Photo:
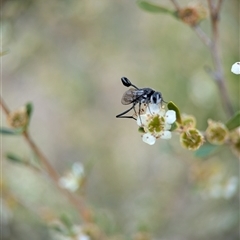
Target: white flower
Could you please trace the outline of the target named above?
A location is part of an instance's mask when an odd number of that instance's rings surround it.
[[[79,187],[79,179],[75,177],[72,173],[67,173],[65,176],[60,178],[59,181],[59,185],[63,188],[67,189],[73,192],[75,192]]]
[[[240,62],[237,62],[233,64],[231,68],[231,71],[235,74],[240,74]]]
[[[176,112],[172,110],[167,111],[159,105],[157,104],[149,104],[148,106],[147,104],[145,111],[141,114],[137,116],[137,123],[143,131],[144,133],[142,136],[142,140],[150,145],[153,145],[158,138],[166,139],[170,139],[171,137],[171,133],[169,130],[171,129],[171,125],[176,121]]]
[[[74,163],[72,166],[72,170],[68,172],[62,177],[59,180],[59,185],[63,188],[67,189],[73,192],[75,192],[79,187],[84,177],[84,169],[82,164],[80,163]]]

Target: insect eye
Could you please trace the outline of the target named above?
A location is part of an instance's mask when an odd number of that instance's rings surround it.
[[[124,86],[128,87],[132,85],[132,84],[128,78],[124,77],[122,77],[121,80]]]
[[[159,92],[155,92],[151,97],[151,102],[155,104],[157,104],[161,102],[162,101],[161,94]]]

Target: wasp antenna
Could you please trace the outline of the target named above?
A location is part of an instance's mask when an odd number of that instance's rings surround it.
[[[121,80],[124,86],[129,87],[132,85],[132,84],[128,78],[124,77],[122,77]]]
[[[137,89],[139,89],[134,85],[133,85],[127,77],[122,77],[121,80],[124,86],[129,87],[131,86]]]

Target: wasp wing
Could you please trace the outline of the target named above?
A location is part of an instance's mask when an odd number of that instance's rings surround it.
[[[121,102],[123,105],[127,105],[135,102],[138,102],[139,98],[144,94],[144,90],[134,89],[135,88],[130,88],[129,90],[124,93],[122,99],[121,98]]]

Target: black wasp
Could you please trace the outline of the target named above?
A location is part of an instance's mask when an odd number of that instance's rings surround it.
[[[132,118],[136,120],[133,116],[123,116],[131,110],[134,109],[136,116],[136,111],[135,107],[138,103],[139,105],[139,113],[140,115],[141,104],[150,104],[148,103],[158,104],[162,102],[163,101],[162,94],[150,88],[139,88],[132,84],[128,78],[122,76],[121,80],[124,86],[128,87],[132,86],[134,88],[131,88],[124,93],[121,102],[123,105],[127,105],[132,104],[132,106],[127,110],[122,113],[119,114],[115,117],[120,118]]]

